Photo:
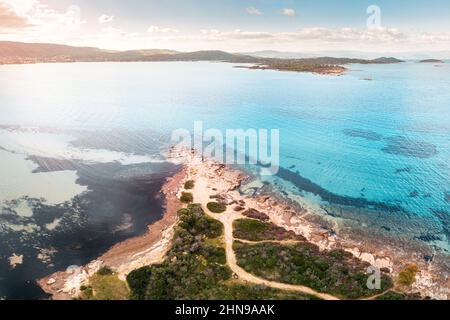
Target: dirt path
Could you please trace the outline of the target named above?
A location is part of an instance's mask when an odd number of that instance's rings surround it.
[[[217,220],[221,221],[224,226],[224,239],[226,251],[227,262],[231,270],[242,280],[255,284],[264,285],[272,288],[284,290],[300,292],[305,294],[312,295],[324,300],[340,300],[336,296],[318,292],[309,287],[298,285],[293,285],[266,280],[251,274],[238,266],[236,256],[233,247],[234,238],[233,235],[233,222],[238,219],[246,218],[228,206],[227,211],[221,214],[217,214],[213,213],[207,209],[206,204],[211,201],[210,196],[215,194],[208,186],[208,180],[203,177],[198,177],[195,182],[195,186],[193,190],[194,202],[202,204],[203,209],[208,215]]]
[[[285,245],[290,245],[304,243],[304,241],[294,240],[268,240],[254,241],[241,239],[235,238],[235,240],[236,240],[243,243],[250,244],[271,243],[273,243]],[[250,219],[252,218],[248,218],[246,219]]]

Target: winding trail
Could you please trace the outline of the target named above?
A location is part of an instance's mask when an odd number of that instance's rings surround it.
[[[332,295],[318,292],[311,288],[305,286],[289,284],[271,281],[258,277],[249,273],[239,266],[238,267],[236,256],[233,247],[233,243],[235,240],[233,236],[233,222],[238,219],[246,218],[238,212],[236,212],[228,205],[226,212],[219,214],[212,213],[206,206],[207,203],[211,201],[210,195],[216,194],[208,187],[208,180],[203,177],[198,177],[195,182],[195,186],[193,190],[194,200],[195,203],[200,203],[206,214],[215,219],[220,221],[224,226],[224,238],[227,262],[231,270],[242,280],[255,284],[264,285],[272,288],[284,290],[300,292],[305,294],[312,295],[324,300],[340,300],[337,297]]]

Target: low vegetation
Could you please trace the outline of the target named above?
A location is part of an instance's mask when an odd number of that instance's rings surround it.
[[[398,276],[398,283],[402,286],[409,287],[415,282],[417,273],[419,272],[419,268],[415,265],[408,265],[401,271],[400,272]]]
[[[384,294],[377,297],[376,300],[406,300],[406,298],[407,298],[405,294],[396,292],[394,291],[389,291],[385,293]]]
[[[241,219],[234,221],[233,226],[234,231],[233,234],[234,238],[239,239],[253,241],[276,240],[292,240],[303,241],[307,240],[302,236],[298,235],[291,231],[288,231],[271,223],[250,219]]]
[[[209,202],[207,205],[207,207],[211,212],[216,213],[222,213],[226,211],[226,205],[222,203],[218,202]]]
[[[114,273],[110,268],[105,266],[105,267],[100,268],[97,272],[98,275],[103,276],[112,275]]]
[[[188,192],[182,192],[182,194],[180,198],[180,201],[184,203],[192,203],[193,201],[193,194]]]
[[[376,296],[376,300],[429,300],[432,298],[428,297],[422,297],[420,293],[419,292],[405,293],[404,293],[391,290],[387,292],[377,297]]]
[[[188,208],[179,210],[180,222],[176,229],[172,247],[168,253],[166,260],[161,264],[144,267],[131,272],[126,279],[131,290],[131,299],[170,300],[186,299],[191,300],[215,299],[309,299],[310,297],[295,293],[282,291],[261,286],[243,284],[233,279],[231,270],[226,264],[225,252],[221,238],[223,231],[223,227],[221,223],[206,216],[199,205],[189,205]]]
[[[126,283],[120,280],[117,275],[107,268],[102,268],[94,275],[89,279],[89,285],[85,285],[80,287],[81,293],[79,299],[84,300],[127,300],[129,297],[130,291]]]
[[[236,241],[234,247],[239,265],[248,272],[269,280],[292,284],[308,286],[320,292],[328,293],[345,298],[353,299],[372,296],[383,292],[392,287],[392,280],[383,273],[380,290],[371,290],[367,288],[368,276],[366,272],[368,264],[356,259],[349,253],[339,250],[321,252],[317,246],[309,243],[301,243],[293,245],[284,245],[273,243],[246,244]]]
[[[195,185],[193,180],[188,180],[190,181],[186,181],[184,185],[184,189],[189,190],[193,189],[194,188],[194,184]]]

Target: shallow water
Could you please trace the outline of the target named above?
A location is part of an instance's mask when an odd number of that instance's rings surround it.
[[[161,203],[146,195],[142,188],[147,187],[155,197],[163,177],[173,172],[174,166],[165,162],[159,153],[167,146],[171,131],[178,128],[193,129],[193,121],[202,120],[206,128],[255,128],[280,129],[282,170],[278,176],[296,187],[294,192],[316,194],[309,199],[332,204],[373,208],[384,211],[387,224],[402,221],[408,226],[407,217],[431,231],[421,239],[444,250],[448,247],[450,203],[450,64],[440,67],[410,62],[396,65],[353,65],[344,77],[336,77],[297,73],[241,69],[222,63],[92,63],[0,66],[0,201],[3,209],[0,218],[1,238],[4,244],[0,252],[0,297],[38,297],[39,291],[32,291],[26,281],[72,264],[84,263],[113,243],[144,230],[143,222],[152,222],[162,214]],[[73,251],[55,254],[50,265],[38,260],[36,247],[59,247],[70,242]],[[12,270],[7,260],[14,253],[24,255],[24,263]],[[131,216],[136,218],[129,232],[115,232]],[[135,208],[129,198],[133,192],[138,193],[139,205]],[[61,227],[47,229],[56,219],[61,219]],[[150,186],[142,182],[141,177],[149,177]],[[31,272],[31,265],[38,265],[39,272]],[[385,225],[387,229],[403,230],[397,226]],[[99,210],[96,201],[109,210]],[[360,80],[369,76],[373,81]]]

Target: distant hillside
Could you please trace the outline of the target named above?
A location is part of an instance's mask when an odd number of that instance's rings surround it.
[[[141,50],[132,50],[124,51],[117,53],[123,56],[127,56],[125,55],[132,56],[137,56],[141,57],[146,56],[165,55],[170,55],[179,53],[179,52],[171,50],[163,49],[143,49]]]
[[[174,57],[178,60],[191,60],[195,61],[199,60],[210,61],[231,61],[237,58],[237,56],[223,51],[195,51],[197,52],[179,53]]]
[[[384,57],[371,60],[359,59],[342,58],[326,57],[319,57],[317,58],[313,58],[295,59],[308,63],[325,64],[329,65],[352,64],[383,64],[400,63],[405,61],[394,58],[386,58]]]
[[[253,57],[235,54],[228,53],[223,51],[196,51],[194,52],[179,52],[171,54],[162,54],[150,56],[147,57],[146,61],[212,61],[233,62],[242,63],[246,62],[253,63],[259,59]]]
[[[84,62],[107,61],[231,61],[242,62],[255,60],[255,58],[232,54],[226,52],[220,51],[179,52],[170,50],[158,49],[131,50],[125,51],[114,51],[88,47],[75,47],[71,46],[54,44],[24,43],[0,41],[0,64],[11,63],[64,62]]]

